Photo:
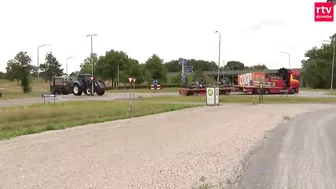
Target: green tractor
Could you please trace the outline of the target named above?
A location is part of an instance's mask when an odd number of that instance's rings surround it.
[[[100,96],[104,95],[106,88],[105,84],[102,80],[98,80],[95,78],[90,74],[78,74],[77,77],[73,83],[73,87],[72,93],[73,91],[74,95],[79,96],[84,92],[85,95],[92,95],[95,93]],[[91,93],[92,89],[93,87],[93,93]]]
[[[50,83],[50,93],[53,94],[61,94],[66,95],[72,93],[72,86],[73,84],[71,78],[70,78],[66,75],[62,75],[64,76],[53,77],[51,82]]]

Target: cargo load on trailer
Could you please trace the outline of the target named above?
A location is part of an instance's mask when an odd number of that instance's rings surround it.
[[[191,95],[206,95],[206,88],[209,87],[214,87],[210,84],[206,84],[203,78],[199,78],[194,82],[192,82],[192,83],[182,87],[179,90],[179,94],[184,95],[190,96]],[[219,88],[219,94],[222,95],[229,95],[232,89],[231,87],[225,87],[224,85],[220,85]]]
[[[267,74],[264,72],[254,72],[238,75],[238,85],[234,87],[238,88],[237,89],[246,93],[259,94],[273,94],[288,93],[295,94],[299,93],[300,81],[299,82],[300,72],[293,70],[289,70],[285,68],[281,68],[274,74]]]

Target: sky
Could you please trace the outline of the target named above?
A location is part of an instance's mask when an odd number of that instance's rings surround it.
[[[68,61],[69,67],[69,73],[79,70],[79,66],[84,59],[90,55],[90,39],[85,35],[92,34],[98,34],[93,39],[93,51],[100,56],[111,49],[124,51],[131,57],[143,63],[154,53],[158,55],[165,61],[181,58],[206,60],[218,62],[219,34],[214,31],[221,31],[221,65],[225,64],[225,61],[235,60],[243,62],[247,66],[263,64],[270,68],[288,67],[288,55],[280,53],[282,50],[291,54],[291,68],[298,68],[302,66],[300,62],[304,57],[305,51],[316,45],[320,46],[323,40],[328,40],[335,30],[336,24],[332,22],[314,22],[314,0],[284,0],[280,1],[260,0],[241,0],[237,1],[227,0],[98,0],[2,0],[0,7],[0,70],[4,71],[8,60],[14,58],[19,51],[25,51],[31,56],[33,65],[37,65],[37,46],[45,44],[52,44],[40,48],[40,64],[44,62],[45,53],[52,52],[65,69],[67,57],[74,56]]]

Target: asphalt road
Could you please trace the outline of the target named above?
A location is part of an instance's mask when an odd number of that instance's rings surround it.
[[[259,148],[253,152],[251,157],[240,179],[237,183],[240,183],[234,188],[241,189],[331,189],[336,189],[336,129],[335,125],[336,121],[336,108],[332,109],[309,113],[297,117],[285,124],[277,128],[269,134]]]
[[[124,99],[128,99],[130,98],[129,93],[107,93],[102,96],[89,96],[81,95],[83,96],[65,95],[61,95],[56,97],[55,102],[73,101],[92,100],[98,100],[102,101],[111,100]],[[7,100],[0,100],[0,107],[24,105],[35,104],[40,103],[44,103],[44,101],[42,97],[36,97],[34,98],[19,99]],[[336,96],[330,95],[325,95],[324,92],[301,91],[300,91],[300,93],[294,96],[309,97],[326,97],[335,98]],[[139,96],[144,97],[165,96],[175,96],[180,95],[177,93],[135,93],[135,98],[138,98]],[[51,102],[51,103],[55,100],[52,98],[46,98],[46,103]],[[295,95],[290,95],[293,96]]]

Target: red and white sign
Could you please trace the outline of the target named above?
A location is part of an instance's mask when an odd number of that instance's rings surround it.
[[[314,18],[315,22],[333,22],[334,20],[334,3],[332,2],[315,2],[314,9]]]
[[[128,78],[129,82],[130,83],[135,83],[136,79],[135,77],[130,77]]]
[[[95,79],[93,78],[95,77],[90,77],[91,80]]]

